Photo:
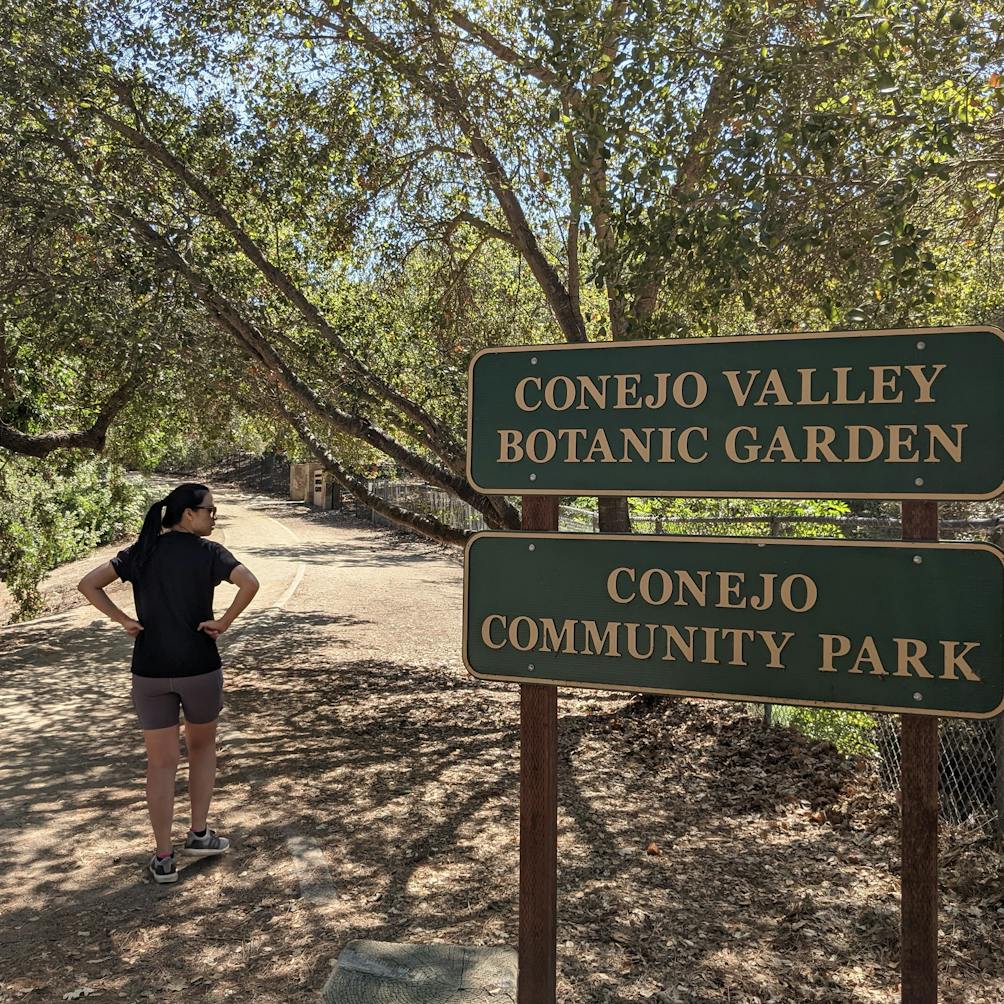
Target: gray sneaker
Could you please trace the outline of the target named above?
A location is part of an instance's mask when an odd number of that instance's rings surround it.
[[[156,883],[172,883],[178,881],[178,874],[176,866],[176,856],[173,850],[168,857],[160,859],[155,852],[148,865],[148,870]]]
[[[182,853],[191,856],[202,857],[218,855],[225,853],[229,850],[230,844],[228,839],[220,836],[213,830],[207,828],[204,836],[200,837],[190,830],[187,835]]]

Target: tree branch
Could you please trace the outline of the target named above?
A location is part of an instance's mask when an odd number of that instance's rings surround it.
[[[511,246],[516,247],[516,243],[512,234],[495,226],[472,213],[465,211],[461,211],[450,220],[446,221],[442,224],[444,228],[444,236],[448,238],[464,223],[495,239],[505,242]]]
[[[723,56],[724,65],[717,73],[711,85],[699,120],[688,145],[688,151],[680,165],[674,190],[678,195],[691,196],[706,175],[713,153],[712,142],[717,135],[724,121],[729,95],[729,83],[728,58]],[[651,316],[657,304],[666,269],[666,256],[663,247],[649,249],[641,270],[642,284],[631,309],[635,322],[643,322]],[[736,37],[729,49],[734,49],[739,45]]]
[[[431,447],[459,474],[462,469],[462,450],[445,428],[416,403],[405,397],[356,359],[318,309],[303,293],[292,278],[272,263],[200,177],[177,159],[163,143],[129,126],[97,107],[96,113],[104,123],[151,156],[200,197],[215,218],[221,223],[243,252],[277,291],[293,305],[309,324],[317,330],[345,359],[354,372],[380,394],[426,431]],[[113,81],[112,87],[122,100],[135,107],[130,90],[122,81]]]
[[[397,523],[438,541],[457,546],[463,546],[471,533],[447,525],[430,515],[417,513],[405,509],[375,495],[368,491],[363,481],[349,473],[311,431],[304,415],[292,414],[281,402],[277,401],[279,409],[304,442],[332,474],[337,482],[361,503]]]
[[[537,62],[522,55],[483,26],[476,23],[461,11],[452,9],[444,11],[445,17],[479,42],[501,61],[529,75],[554,88],[561,88],[562,82],[558,75]]]
[[[0,421],[0,448],[17,454],[41,458],[58,449],[83,449],[101,452],[104,448],[109,427],[114,418],[132,398],[144,379],[139,376],[132,376],[105,402],[92,426],[88,429],[80,431],[56,431],[44,434],[31,435],[20,432]]]
[[[154,250],[172,269],[185,278],[197,298],[208,310],[214,321],[233,336],[249,355],[256,359],[273,375],[273,379],[321,419],[343,432],[366,443],[423,479],[448,491],[480,512],[491,527],[500,528],[507,514],[501,513],[491,497],[476,492],[465,478],[428,461],[388,435],[366,418],[350,414],[326,401],[291,369],[269,342],[212,284],[210,280],[191,266],[175,248],[145,220],[119,204],[112,203],[110,209],[128,223],[140,239]],[[104,190],[92,175],[88,178],[94,186]],[[65,140],[56,139],[65,150]]]
[[[518,249],[537,280],[566,339],[571,342],[586,341],[585,332],[573,307],[571,300],[556,271],[543,253],[527,221],[523,208],[515,194],[513,184],[501,162],[465,109],[467,105],[454,80],[445,74],[436,81],[428,79],[420,68],[397,48],[380,37],[343,3],[333,9],[345,29],[346,40],[359,45],[405,77],[442,113],[453,120],[469,143],[488,186],[494,195],[509,225],[514,245]],[[434,33],[438,29],[431,15],[422,23]],[[437,51],[439,63],[445,71],[447,60],[441,48]]]
[[[580,159],[576,156],[574,136],[567,130],[566,142],[569,159],[569,214],[566,237],[566,254],[568,266],[568,277],[567,284],[569,296],[580,325],[585,329],[581,311],[581,273],[578,244],[581,224],[583,171]],[[567,115],[567,100],[562,98],[562,106]]]

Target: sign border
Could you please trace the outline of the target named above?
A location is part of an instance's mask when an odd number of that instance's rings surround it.
[[[588,684],[528,676],[514,676],[486,674],[475,670],[468,661],[469,619],[469,551],[478,539],[511,537],[521,540],[543,540],[547,539],[624,541],[633,539],[643,542],[655,536],[660,540],[681,542],[754,544],[768,546],[800,545],[847,548],[868,547],[933,550],[989,550],[1004,566],[1004,551],[994,545],[980,542],[851,541],[811,538],[703,537],[668,535],[566,533],[480,531],[472,535],[464,547],[464,566],[462,656],[466,670],[474,679],[509,683],[550,685],[561,688],[662,694],[712,700],[742,701],[750,703],[770,703],[878,713],[911,714],[978,720],[992,719],[1004,712],[1004,694],[999,705],[993,711],[974,714],[930,708],[840,703],[779,698],[769,699],[761,695],[725,694],[639,686]]]
[[[580,343],[550,343],[492,347],[479,350],[471,359],[468,369],[468,402],[466,476],[469,484],[484,495],[569,495],[624,497],[775,498],[809,499],[822,498],[845,499],[871,498],[888,500],[983,501],[995,498],[1004,493],[1004,478],[992,492],[982,494],[934,493],[922,487],[912,492],[841,492],[825,491],[803,492],[787,491],[782,494],[736,490],[722,491],[690,491],[680,488],[670,490],[590,488],[542,488],[538,487],[486,488],[474,481],[472,470],[473,422],[473,378],[475,365],[480,358],[487,355],[528,351],[541,352],[684,344],[736,343],[764,340],[773,342],[819,338],[858,338],[944,334],[971,332],[990,332],[1004,343],[1004,330],[994,325],[976,324],[923,328],[873,329],[858,331],[815,331],[753,334],[734,336],[667,339],[642,339],[619,341],[596,341]]]

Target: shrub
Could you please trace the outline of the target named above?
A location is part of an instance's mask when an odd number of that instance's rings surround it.
[[[877,724],[873,716],[864,712],[795,706],[774,706],[772,719],[779,724],[789,725],[810,738],[832,742],[842,754],[873,755],[878,751],[875,732]]]
[[[128,479],[121,468],[102,458],[81,459],[68,455],[40,459],[12,457],[0,469],[0,576],[18,605],[17,619],[25,619],[39,613],[44,602],[38,587],[45,573],[61,564],[83,557],[96,547],[138,532],[146,511],[155,498],[151,490]]]

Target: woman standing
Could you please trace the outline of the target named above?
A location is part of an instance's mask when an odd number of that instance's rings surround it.
[[[178,880],[172,836],[175,778],[179,757],[179,708],[184,710],[186,747],[188,751],[191,824],[182,853],[197,856],[219,855],[229,850],[229,841],[206,826],[215,781],[217,720],[222,707],[223,677],[216,639],[227,630],[257,592],[259,584],[255,576],[220,544],[206,539],[213,533],[217,512],[210,489],[199,483],[180,484],[148,511],[138,541],[83,577],[77,588],[99,610],[117,622],[135,639],[132,660],[132,701],[144,733],[147,756],[146,798],[157,847],[148,867],[155,882],[168,883]],[[135,621],[118,608],[103,589],[117,578],[132,584],[137,614]],[[226,613],[216,620],[213,609],[214,588],[226,579],[239,589]]]

